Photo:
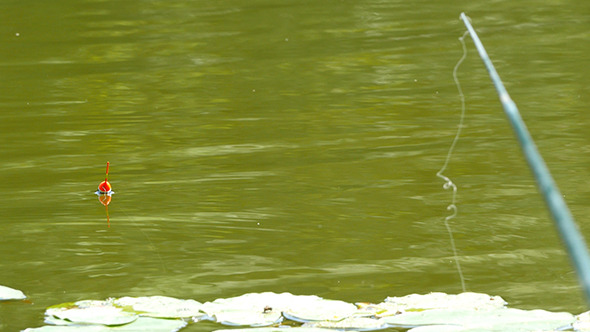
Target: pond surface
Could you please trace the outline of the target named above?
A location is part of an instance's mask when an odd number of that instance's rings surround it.
[[[44,308],[57,303],[112,297],[162,295],[205,301],[263,291],[315,294],[332,300],[381,302],[385,297],[436,291],[454,293],[462,292],[444,222],[451,196],[437,177],[459,122],[460,101],[451,73],[462,52],[458,39],[466,31],[458,15],[464,10],[472,21],[549,166],[584,234],[589,235],[590,130],[589,3],[577,1],[521,2],[421,1],[139,1],[47,1],[5,1],[0,4],[0,145],[0,189],[5,193],[0,202],[0,284],[25,291],[31,302],[0,303],[0,328],[9,331],[42,325]],[[468,57],[458,72],[468,104],[464,130],[446,173],[458,186],[458,215],[451,223],[468,290],[502,296],[513,307],[582,312],[586,309],[577,280],[472,42],[468,40]],[[115,192],[109,207],[110,229],[104,208],[93,193],[103,179],[106,162],[111,162],[109,179]],[[186,330],[212,330],[215,325],[194,325]]]

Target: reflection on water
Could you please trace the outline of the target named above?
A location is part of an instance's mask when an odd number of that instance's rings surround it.
[[[240,2],[167,1],[131,4],[109,1],[74,3],[69,0],[31,6],[12,1],[1,4],[4,26],[1,55],[0,140],[2,144],[2,209],[1,283],[24,291],[34,301],[32,306],[12,305],[0,314],[3,325],[12,316],[24,317],[21,325],[2,326],[13,330],[40,325],[44,306],[82,299],[121,296],[166,295],[203,301],[255,291],[286,291],[352,301],[380,301],[386,297],[434,291],[457,292],[461,290],[443,222],[450,197],[436,177],[456,128],[460,105],[451,72],[462,51],[457,40],[464,30],[458,18],[460,11],[468,12],[549,165],[584,232],[587,213],[588,146],[587,47],[582,4],[564,6],[498,2],[492,7],[469,3],[462,7],[448,1],[414,4],[373,0],[352,3]],[[446,173],[457,183],[459,214],[452,225],[469,290],[501,295],[516,306],[578,312],[584,309],[574,276],[501,110],[485,70],[468,42],[469,56],[458,73],[468,102],[464,132]],[[105,225],[105,210],[92,193],[108,159],[112,164],[110,181],[118,192],[108,207],[110,228]]]

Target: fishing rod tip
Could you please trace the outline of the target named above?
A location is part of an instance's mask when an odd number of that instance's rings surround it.
[[[461,12],[460,17],[460,19],[464,21],[468,21],[471,22],[471,18],[464,13],[466,12]]]

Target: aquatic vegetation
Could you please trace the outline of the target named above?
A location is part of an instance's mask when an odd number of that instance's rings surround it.
[[[227,299],[219,299],[204,304],[202,310],[218,322],[227,325],[236,325],[265,326],[281,322],[283,317],[298,322],[330,320],[341,320],[357,312],[357,306],[342,301],[328,300],[315,296],[298,296],[288,293],[277,294],[269,292],[264,293],[253,293]]]
[[[50,306],[45,313],[46,326],[26,329],[25,332],[98,331],[178,331],[189,324],[194,324],[206,320],[229,326],[243,328],[219,329],[215,332],[278,332],[295,329],[300,332],[343,331],[367,331],[380,330],[392,327],[406,329],[411,332],[448,331],[464,332],[477,331],[552,331],[560,330],[590,331],[590,312],[575,316],[566,312],[551,312],[543,310],[525,310],[510,308],[501,297],[469,292],[454,295],[445,293],[415,294],[399,297],[389,297],[379,304],[359,303],[353,304],[341,301],[324,299],[313,295],[294,295],[290,293],[251,293],[231,298],[222,298],[203,303],[189,299],[185,300],[162,296],[136,297],[124,297],[101,301],[87,300]]]
[[[216,330],[212,332],[280,332],[289,331],[289,328],[279,327],[267,327],[265,328],[258,328],[236,329],[230,329]],[[297,332],[331,332],[335,331],[334,329],[320,328],[315,328],[299,327],[301,328],[296,328]]]
[[[358,331],[368,331],[379,330],[384,329],[390,327],[383,319],[376,319],[368,317],[364,317],[355,315],[338,321],[321,321],[317,322],[307,323],[303,325],[305,327],[322,328],[351,330]]]
[[[24,330],[24,332],[70,332],[74,331],[95,332],[106,332],[110,331],[127,332],[147,331],[154,332],[171,332],[178,331],[187,325],[187,321],[179,320],[160,319],[148,317],[138,317],[136,320],[129,324],[118,326],[92,325],[87,324],[69,325],[63,325],[45,326],[37,328],[29,328]]]
[[[136,313],[125,311],[122,308],[113,306],[111,300],[101,301],[86,300],[73,303],[68,303],[50,307],[46,310],[46,314],[45,322],[54,325],[87,324],[99,324],[109,326],[114,326],[127,324],[134,321],[139,317]]]
[[[550,312],[543,310],[524,310],[509,308],[503,308],[499,309],[484,310],[466,309],[438,309],[426,310],[419,312],[409,312],[399,315],[382,318],[389,326],[412,327],[427,325],[449,325],[454,326],[457,330],[462,331],[463,329],[484,331],[523,331],[554,330],[561,327],[571,325],[575,318],[572,314],[563,312],[559,313]]]
[[[204,316],[204,313],[200,311],[202,304],[194,300],[182,300],[174,298],[162,296],[152,296],[150,297],[124,297],[113,300],[114,305],[126,308],[135,312],[142,316],[158,318],[198,318]]]
[[[490,296],[486,294],[467,292],[455,295],[438,292],[435,292],[424,295],[418,294],[413,294],[402,297],[387,297],[383,303],[385,308],[391,308],[392,306],[397,310],[403,310],[407,311],[433,309],[472,309],[477,310],[506,308],[507,302],[499,296]]]
[[[26,298],[26,296],[22,291],[18,290],[8,287],[0,285],[0,300],[21,300]]]

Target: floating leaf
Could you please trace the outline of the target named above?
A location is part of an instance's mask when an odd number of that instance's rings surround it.
[[[408,332],[465,332],[469,331],[469,328],[463,327],[465,326],[455,325],[428,325],[426,326],[422,326],[410,329]],[[481,332],[479,329],[477,332]],[[486,330],[486,332],[488,331],[490,330]]]
[[[364,317],[356,316],[352,316],[339,321],[325,321],[309,323],[304,324],[304,327],[326,328],[346,330],[363,331],[368,331],[384,329],[388,327],[387,323],[380,319],[376,319]]]
[[[340,320],[349,316],[358,311],[355,305],[341,301],[326,300],[316,296],[298,296],[288,293],[277,294],[270,292],[264,293],[250,293],[237,297],[225,299],[218,299],[212,302],[204,303],[200,309],[219,322],[228,325],[239,325],[262,326],[274,324],[281,320],[281,311],[286,318],[301,322],[332,320]]]
[[[112,328],[111,327],[110,331],[127,332],[148,331],[153,332],[174,332],[178,331],[187,325],[187,322],[179,319],[161,319],[149,317],[139,317],[137,320],[129,324]]]
[[[419,294],[412,294],[400,297],[389,297],[383,302],[374,306],[382,310],[378,316],[386,316],[395,315],[405,311],[417,311],[429,309],[477,309],[477,310],[502,308],[506,307],[506,301],[498,296],[491,296],[486,294],[467,292],[455,295],[442,293],[432,293],[423,295]]]
[[[231,329],[215,330],[212,332],[288,332],[292,331],[301,332],[335,332],[332,329],[314,328],[299,327],[295,328],[285,327],[284,328],[278,327],[264,327],[262,328],[253,328],[235,329]]]
[[[177,332],[188,324],[184,321],[180,320],[163,319],[159,319],[148,317],[140,317],[133,321],[132,323],[120,326],[110,327],[102,325],[76,325],[54,326],[45,326],[37,328],[28,328],[22,332],[74,332],[78,331],[91,332],[111,332],[115,331],[120,332],[136,332],[140,331],[161,332]]]
[[[194,300],[183,300],[170,297],[160,296],[152,296],[148,297],[123,297],[113,301],[116,306],[129,307],[134,311],[142,316],[145,316],[161,318],[174,318],[201,317],[204,315],[200,310],[202,304]]]
[[[306,296],[298,295],[294,295],[290,293],[283,293],[279,294],[271,292],[266,292],[264,293],[250,293],[231,298],[221,298],[211,302],[207,302],[203,304],[202,310],[209,313],[209,311],[217,309],[221,307],[241,309],[247,309],[254,308],[263,310],[265,308],[269,307],[274,309],[280,311],[287,307],[291,303],[295,302],[320,300],[320,297],[312,295]]]
[[[408,327],[414,327],[424,325],[458,325],[467,328],[475,328],[484,329],[487,331],[494,330],[503,331],[510,327],[511,329],[532,330],[545,329],[552,330],[556,328],[571,324],[574,320],[574,316],[564,312],[558,313],[541,310],[533,310],[529,311],[525,310],[504,308],[498,309],[482,310],[464,309],[438,309],[426,310],[419,312],[408,312],[393,316],[383,318],[384,321],[393,326]]]
[[[524,323],[518,323],[514,324],[510,324],[485,327],[468,327],[453,325],[432,325],[413,328],[406,332],[485,332],[537,332],[570,331],[569,326],[560,327],[556,329],[552,328],[542,327],[539,325]],[[582,331],[574,330],[580,332]]]
[[[258,326],[262,326],[271,325],[280,322],[282,318],[281,312],[285,305],[298,297],[289,293],[278,294],[270,292],[264,293],[249,293],[238,297],[223,299],[217,299],[212,302],[207,302],[202,305],[201,310],[218,322],[227,325],[237,326],[241,325]]]
[[[78,331],[91,332],[101,332],[112,331],[111,329],[105,326],[101,325],[65,325],[61,326],[45,326],[34,328],[27,328],[21,332],[74,332]]]
[[[66,303],[48,308],[46,312],[46,322],[55,325],[25,330],[29,332],[60,332],[85,331],[92,332],[115,331],[131,332],[140,331],[177,331],[188,324],[183,320],[157,319],[163,317],[192,317],[195,322],[201,320],[203,316],[226,325],[255,327],[229,330],[218,330],[215,332],[287,332],[295,329],[299,332],[322,332],[338,330],[370,331],[393,327],[412,328],[410,332],[471,332],[546,331],[563,330],[590,331],[590,312],[576,316],[566,313],[559,313],[540,310],[523,310],[507,308],[504,300],[484,294],[468,293],[453,295],[438,293],[387,298],[383,303],[377,304],[360,303],[356,306],[342,301],[328,300],[315,296],[299,296],[288,293],[279,294],[269,292],[245,294],[234,298],[220,299],[202,304],[193,300],[182,300],[163,296],[111,299],[104,301],[81,301],[73,303]],[[306,323],[300,327],[285,326],[261,327],[280,323],[284,318]]]
[[[575,317],[575,321],[573,324],[573,328],[577,331],[583,332],[590,331],[590,311],[588,311],[581,314],[580,314]]]
[[[226,310],[215,313],[215,317],[217,322],[224,325],[237,326],[266,326],[281,322],[283,318],[280,312],[273,311],[267,312],[244,310]]]
[[[283,310],[283,315],[287,318],[295,321],[302,322],[327,321],[339,321],[354,314],[358,310],[356,306],[346,302],[335,300],[327,300],[319,298],[311,301],[299,301],[289,304],[287,308]]]
[[[76,302],[73,306],[68,307],[63,305],[54,306],[47,309],[45,313],[46,317],[45,321],[49,324],[59,325],[80,324],[78,323],[86,324],[119,325],[127,324],[136,320],[138,316],[134,313],[124,311],[122,308],[114,307],[111,301],[99,301],[88,300]]]
[[[8,287],[0,285],[0,300],[18,300],[25,299],[26,297],[24,293],[22,291],[18,290]]]

